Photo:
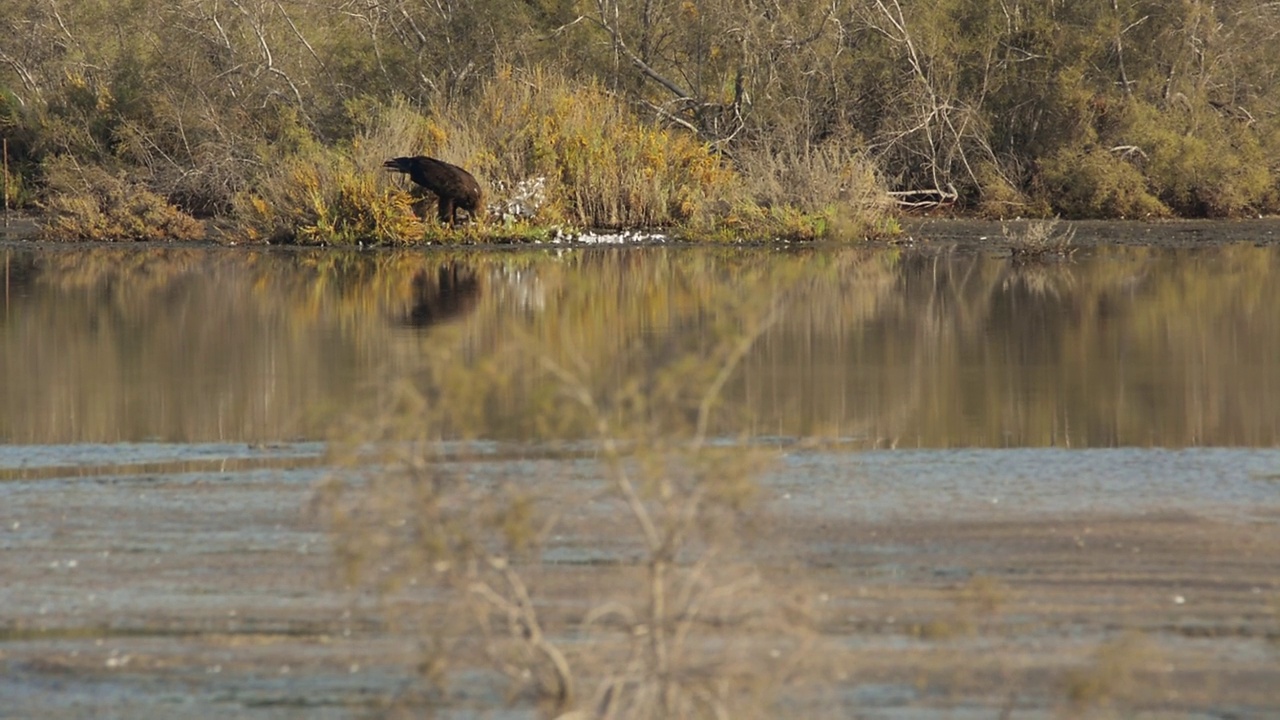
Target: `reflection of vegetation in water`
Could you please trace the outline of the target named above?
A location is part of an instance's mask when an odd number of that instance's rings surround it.
[[[436,344],[455,343],[462,363],[501,361],[517,371],[535,360],[511,349],[532,336],[559,364],[583,363],[611,376],[613,385],[719,331],[757,294],[791,298],[725,385],[724,396],[745,403],[741,417],[717,416],[714,433],[825,435],[911,445],[1272,443],[1280,430],[1269,399],[1279,391],[1267,372],[1275,347],[1276,259],[1272,250],[1241,245],[1209,251],[1097,250],[1057,263],[1017,263],[975,255],[810,248],[800,251],[719,248],[490,252],[364,252],[105,248],[4,253],[10,279],[0,338],[5,386],[0,425],[5,437],[42,441],[77,439],[273,439],[318,435],[332,409],[346,407],[380,378],[418,373]],[[526,403],[541,403],[542,383],[508,387],[465,413],[481,413],[492,437],[542,437],[583,432],[564,423],[534,423]]]
[[[404,370],[420,366],[428,336],[406,330],[416,324],[429,333],[441,323],[463,322],[461,341],[471,358],[501,353],[513,317],[524,318],[525,332],[561,335],[588,358],[648,333],[691,328],[704,321],[716,302],[737,303],[731,283],[803,266],[799,258],[777,265],[774,256],[731,252],[616,253],[612,252],[409,253],[234,251],[186,248],[142,251],[126,248],[96,248],[92,250],[6,253],[10,267],[20,264],[28,294],[10,296],[5,370],[11,399],[6,436],[45,441],[73,439],[269,439],[316,434],[325,407],[342,407],[379,368]],[[496,400],[491,415],[496,424],[521,416],[513,402]],[[441,281],[458,283],[451,295]]]
[[[1272,444],[1280,433],[1274,402],[1259,402],[1277,391],[1269,369],[1279,349],[1267,304],[1275,304],[1275,251],[1243,245],[1208,251],[1181,251],[1175,256],[1154,248],[1098,251],[1072,262],[1021,264],[970,256],[910,256],[892,272],[895,284],[882,298],[874,315],[809,332],[784,319],[761,344],[771,351],[748,358],[744,389],[756,403],[754,416],[771,419],[774,428],[805,433],[819,429],[875,443],[935,447],[962,445]]]
[[[335,379],[334,363],[322,361],[310,338],[289,335],[290,320],[278,304],[255,304],[244,268],[254,257],[228,261],[195,249],[141,252],[105,249],[91,252],[54,252],[37,254],[29,295],[12,298],[3,340],[6,410],[0,417],[4,437],[22,442],[54,442],[75,440],[212,439],[275,439],[300,435],[306,401]],[[340,343],[326,346],[325,353],[346,353]]]

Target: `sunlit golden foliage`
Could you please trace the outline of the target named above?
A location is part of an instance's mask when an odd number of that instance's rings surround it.
[[[239,215],[251,240],[293,241],[306,244],[404,243],[422,234],[423,226],[415,215],[412,200],[408,195],[379,182],[371,169],[358,170],[349,156],[313,145],[309,150],[281,160],[273,171],[236,199]]]
[[[754,156],[758,180],[753,188],[739,171],[686,130],[669,128],[637,118],[625,103],[593,81],[577,82],[553,71],[501,69],[473,102],[442,101],[428,111],[419,111],[400,100],[389,104],[353,103],[349,108],[357,135],[338,150],[306,138],[271,162],[269,170],[236,199],[236,210],[255,238],[326,244],[515,241],[546,239],[555,228],[667,228],[688,238],[812,240],[836,234],[854,239],[885,232],[885,197],[871,165],[861,154],[835,142],[808,153],[765,150]],[[434,197],[380,167],[383,159],[406,154],[429,154],[469,168],[486,187],[492,218],[458,228],[443,227],[434,218]],[[506,213],[513,188],[530,179],[539,182],[541,203],[525,218]]]
[[[484,176],[512,183],[535,177],[546,177],[548,204],[539,211],[539,221],[590,228],[655,227],[676,225],[703,212],[707,204],[736,195],[742,179],[703,143],[686,131],[668,129],[634,116],[624,101],[591,80],[571,80],[559,72],[538,68],[526,71],[504,66],[483,88],[474,105],[456,104],[440,109],[439,123],[466,137],[461,143],[476,150],[476,165]]]
[[[1035,217],[1049,214],[1048,203],[1042,198],[1035,199],[1030,197],[1015,186],[1005,174],[1001,172],[995,163],[984,160],[975,170],[975,177],[978,187],[978,197],[975,207],[978,215],[989,218],[998,219],[1013,217]]]

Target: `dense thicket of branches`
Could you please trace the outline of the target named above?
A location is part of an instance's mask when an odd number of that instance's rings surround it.
[[[754,162],[786,167],[831,147],[865,149],[892,190],[916,193],[903,198],[957,196],[962,204],[994,214],[1139,215],[1226,215],[1276,211],[1280,197],[1280,4],[1245,0],[1051,0],[232,0],[6,0],[0,12],[0,123],[16,167],[13,186],[33,197],[47,182],[40,165],[58,155],[121,172],[193,213],[223,211],[271,158],[308,143],[335,145],[351,140],[363,108],[402,99],[415,108],[467,104],[500,68],[550,67],[570,78],[594,79],[642,116],[696,133],[750,173]]]

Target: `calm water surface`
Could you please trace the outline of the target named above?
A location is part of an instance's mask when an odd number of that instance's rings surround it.
[[[1068,260],[1019,264],[1000,252],[925,243],[914,249],[629,248],[568,250],[359,252],[225,248],[3,247],[0,319],[0,441],[12,444],[152,442],[262,442],[323,438],[335,421],[395,378],[424,372],[429,350],[456,347],[455,363],[480,365],[494,357],[515,367],[538,364],[528,350],[512,350],[511,337],[524,337],[620,383],[647,363],[686,351],[695,339],[755,326],[770,310],[774,321],[749,350],[723,391],[734,412],[718,420],[717,433],[785,438],[821,436],[864,447],[956,447],[1277,446],[1280,436],[1280,248],[1243,243],[1201,248],[1085,247]],[[468,412],[476,436],[513,440],[559,432],[529,424],[522,398],[538,391],[526,386],[507,401],[491,397]]]

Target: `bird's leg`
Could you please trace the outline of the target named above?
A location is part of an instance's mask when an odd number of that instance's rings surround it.
[[[454,201],[442,195],[439,197],[438,210],[438,215],[440,222],[444,223],[452,227],[455,213],[454,210]]]

